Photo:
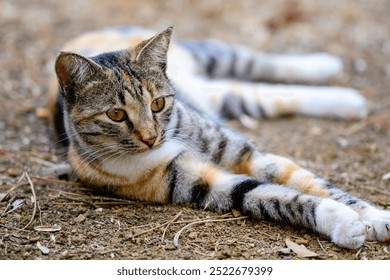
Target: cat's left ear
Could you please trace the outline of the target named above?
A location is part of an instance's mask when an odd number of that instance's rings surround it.
[[[159,33],[150,39],[142,42],[134,48],[134,58],[136,62],[142,63],[150,67],[156,66],[165,71],[167,66],[167,54],[169,47],[170,42],[173,31],[173,27],[172,26]]]

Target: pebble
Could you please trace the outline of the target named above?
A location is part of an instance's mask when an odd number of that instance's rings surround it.
[[[382,180],[385,180],[383,181],[388,180],[390,179],[390,172],[388,173],[387,173],[382,176]]]
[[[86,218],[86,216],[82,214],[80,214],[73,220],[78,223],[79,223],[85,220]]]
[[[7,170],[7,174],[11,177],[17,177],[21,175],[22,174],[22,170],[17,168],[10,168]]]
[[[281,248],[283,249],[279,249],[278,252],[280,255],[289,255],[291,253],[291,249],[289,248]]]
[[[164,246],[165,250],[176,250],[176,247],[172,244],[168,244]]]
[[[309,241],[305,239],[296,239],[295,242],[296,243],[300,245],[308,245],[309,243]]]
[[[195,239],[198,235],[198,233],[196,232],[193,232],[189,233],[188,237],[192,239]]]

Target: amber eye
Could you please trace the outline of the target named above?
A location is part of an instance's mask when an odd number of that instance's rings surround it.
[[[157,113],[163,110],[163,109],[165,105],[165,101],[164,97],[159,97],[161,98],[158,98],[152,101],[151,108],[151,109],[153,113]]]
[[[125,120],[127,116],[125,111],[121,109],[111,109],[106,112],[106,113],[109,118],[114,121],[119,122],[123,121]]]

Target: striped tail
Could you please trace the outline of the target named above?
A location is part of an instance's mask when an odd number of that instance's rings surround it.
[[[232,46],[216,40],[206,40],[204,41],[179,41],[179,44],[191,52],[194,57],[198,65],[198,73],[213,78],[235,78],[240,80],[259,81],[275,81],[286,82],[321,83],[326,82],[340,75],[343,67],[341,59],[327,53],[319,53],[295,55],[281,54],[283,55],[261,53],[239,46]]]

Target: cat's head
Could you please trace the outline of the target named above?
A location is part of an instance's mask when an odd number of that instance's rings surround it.
[[[123,152],[133,154],[147,151],[161,145],[164,141],[165,133],[172,114],[174,99],[174,92],[166,75],[167,61],[167,53],[172,33],[171,27],[148,40],[142,42],[134,48],[99,55],[91,58],[87,58],[77,54],[65,52],[60,54],[56,59],[55,68],[64,104],[65,123],[70,141],[80,147],[86,148],[91,151],[107,152],[107,155]]]

